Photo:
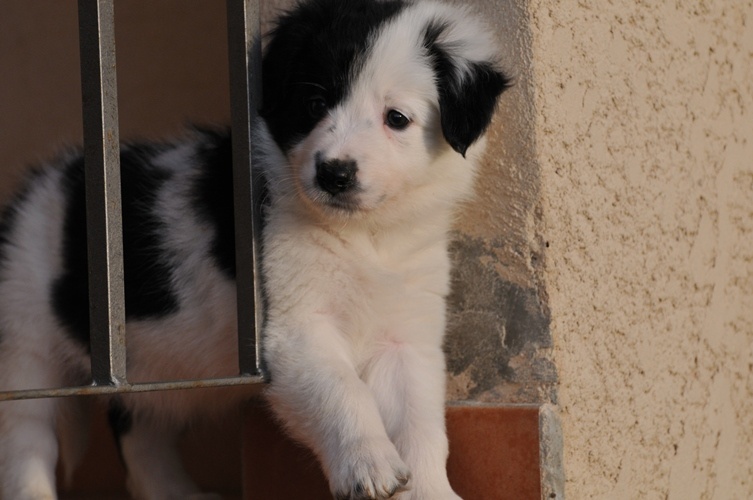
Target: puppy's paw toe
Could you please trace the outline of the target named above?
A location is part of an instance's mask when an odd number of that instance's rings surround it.
[[[219,494],[213,493],[195,493],[187,496],[186,500],[223,500],[223,496]]]
[[[337,500],[385,500],[390,498],[398,492],[406,490],[411,476],[410,472],[399,456],[392,443],[388,439],[380,442],[369,442],[355,448],[355,452],[341,463],[339,469],[332,479],[334,495]]]

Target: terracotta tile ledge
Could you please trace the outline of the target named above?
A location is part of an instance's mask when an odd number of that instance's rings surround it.
[[[539,424],[540,414],[539,407],[526,405],[517,406],[468,403],[453,403],[447,407],[447,426],[450,443],[450,456],[448,462],[448,472],[454,490],[466,500],[537,500],[542,498],[540,463]],[[331,500],[323,474],[311,453],[285,436],[263,407],[248,407],[243,424],[244,499],[249,500],[288,500],[292,499]]]
[[[447,409],[447,424],[450,446],[448,473],[454,488],[465,500],[517,500],[561,498],[558,443],[546,435],[558,436],[556,421],[544,416],[552,411],[545,406],[480,404],[473,402],[451,403]],[[210,427],[189,438],[183,449],[190,474],[209,491],[223,491],[230,494],[225,498],[239,498],[242,481],[245,500],[331,500],[325,480],[316,461],[307,449],[286,437],[263,406],[248,406],[239,422]],[[124,473],[104,418],[94,418],[93,445],[77,475],[73,486],[62,498],[125,499],[123,485]],[[552,469],[540,464],[555,463]]]

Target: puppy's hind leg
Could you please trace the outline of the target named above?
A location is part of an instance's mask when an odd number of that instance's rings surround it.
[[[0,500],[53,500],[57,498],[56,491],[55,469],[58,456],[58,443],[56,433],[56,416],[58,401],[54,399],[38,399],[0,402]],[[60,386],[54,365],[41,353],[19,349],[12,345],[12,339],[6,337],[0,345],[0,388],[11,390],[36,389]]]
[[[179,433],[174,426],[161,425],[153,419],[128,410],[119,399],[113,399],[108,414],[111,426],[118,442],[119,449],[127,471],[127,485],[130,493],[139,500],[221,500],[219,495],[202,493],[184,470],[176,445]]]

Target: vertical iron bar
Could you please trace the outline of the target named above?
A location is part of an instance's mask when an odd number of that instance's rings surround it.
[[[118,117],[115,60],[114,17],[113,0],[78,0],[83,111],[86,184],[86,209],[89,276],[90,337],[92,374],[94,385],[118,385],[126,381],[125,324],[123,278],[123,261]]]
[[[234,202],[235,206],[236,270],[238,316],[239,366],[242,375],[261,375],[263,371],[260,347],[260,339],[263,316],[262,287],[259,265],[261,242],[261,182],[254,182],[251,153],[252,143],[252,125],[256,119],[261,99],[261,42],[258,0],[227,0],[228,33],[233,161]]]

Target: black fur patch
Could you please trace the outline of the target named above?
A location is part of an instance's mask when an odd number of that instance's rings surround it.
[[[285,151],[309,133],[323,116],[319,113],[313,114],[309,112],[308,103],[315,97],[323,98],[329,109],[337,105],[346,96],[353,77],[362,63],[368,47],[369,36],[382,24],[400,11],[406,4],[401,0],[390,0],[378,2],[371,0],[315,0],[301,4],[293,11],[281,17],[274,31],[263,61],[263,106],[261,112],[277,144]]]
[[[477,63],[472,65],[468,74],[461,78],[448,53],[437,41],[442,32],[449,27],[444,23],[436,22],[427,26],[424,32],[424,46],[428,51],[437,77],[442,130],[445,138],[452,148],[464,156],[468,148],[472,144],[484,133],[490,122],[496,106],[498,96],[511,85],[511,79],[488,64]]]
[[[202,139],[197,149],[195,160],[197,161],[200,173],[193,188],[192,196],[198,217],[211,224],[215,229],[211,252],[219,267],[229,279],[234,279],[236,272],[233,193],[232,148],[230,133],[210,130],[199,130]]]
[[[170,286],[171,267],[162,249],[161,241],[164,224],[155,213],[154,208],[158,191],[164,182],[169,181],[170,173],[151,165],[151,159],[165,147],[154,145],[132,145],[121,153],[121,189],[122,193],[125,311],[128,319],[143,319],[165,316],[178,310],[178,301]],[[66,167],[63,181],[67,202],[64,226],[63,257],[64,272],[55,281],[51,290],[53,307],[59,319],[73,337],[89,346],[88,267],[86,235],[86,218],[84,184],[84,159],[80,157]]]
[[[121,436],[126,434],[131,430],[133,423],[133,419],[131,414],[125,407],[120,399],[118,397],[111,399],[108,409],[108,421],[115,438],[119,441]]]
[[[116,397],[110,400],[107,415],[110,427],[116,442],[117,449],[123,464],[126,465],[123,459],[121,437],[129,433],[133,425],[133,417],[130,411],[127,410],[120,399]]]
[[[211,225],[215,230],[211,251],[211,256],[228,279],[234,280],[236,276],[236,263],[235,246],[232,149],[232,138],[229,132],[224,130],[202,129],[196,128],[201,137],[195,157],[200,172],[192,189],[192,201],[199,219]],[[261,222],[263,226],[265,210],[271,202],[265,176],[257,169],[253,178],[255,202],[261,213]]]

